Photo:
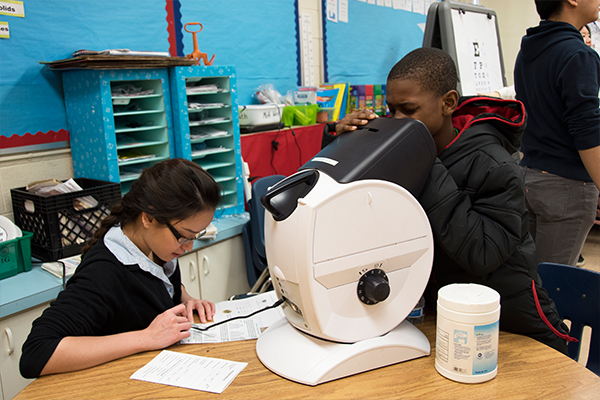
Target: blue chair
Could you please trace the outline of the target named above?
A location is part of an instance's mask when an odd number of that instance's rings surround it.
[[[261,196],[266,193],[268,188],[286,177],[282,175],[273,175],[257,179],[254,183],[251,190],[251,199],[248,200],[248,209],[250,217],[250,221],[244,226],[242,234],[244,246],[248,283],[251,288],[251,293],[262,293],[267,289],[269,280],[264,237],[264,226],[265,210],[260,201]]]
[[[591,334],[589,346],[589,352],[586,367],[596,374],[600,376],[600,273],[590,270],[566,265],[543,262],[538,265],[538,271],[544,287],[555,302],[558,312],[562,319],[571,321],[570,336],[577,338],[580,342],[569,342],[568,347],[569,356],[578,362],[581,357],[581,345],[583,330],[585,326],[591,327]]]

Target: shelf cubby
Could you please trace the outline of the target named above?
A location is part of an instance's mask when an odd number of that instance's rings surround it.
[[[168,68],[155,69],[77,70],[63,71],[62,76],[72,153],[74,174],[76,178],[82,177],[121,183],[122,195],[127,192],[131,183],[137,179],[142,170],[160,161],[175,157],[171,102]]]
[[[171,102],[175,110],[173,117],[176,156],[188,159],[202,166],[215,180],[221,188],[222,200],[219,213],[223,215],[234,214],[244,212],[243,184],[237,92],[235,68],[228,66],[194,66],[190,67],[175,67],[170,69]]]

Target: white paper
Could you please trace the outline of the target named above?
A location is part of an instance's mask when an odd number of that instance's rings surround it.
[[[339,0],[339,4],[338,19],[341,22],[348,22],[348,0]]]
[[[2,21],[0,21],[0,38],[10,39],[10,30],[8,22]]]
[[[132,375],[130,379],[138,380],[216,393],[222,393],[241,371],[246,367],[248,363],[237,362],[214,358],[205,357],[164,350],[151,361]]]
[[[13,0],[9,1],[0,1],[0,15],[4,15],[25,18],[24,12],[24,8],[23,1],[16,1]]]
[[[452,19],[456,48],[458,73],[461,79],[462,95],[475,95],[479,93],[488,93],[503,86],[502,63],[501,63],[495,17],[490,19],[483,13],[468,12],[464,14],[452,9]]]
[[[327,0],[326,8],[327,18],[330,21],[338,23],[338,0]]]
[[[276,307],[259,313],[249,318],[232,321],[206,331],[190,330],[191,336],[180,341],[181,344],[214,343],[243,340],[256,339],[269,326],[286,317],[280,307]],[[237,300],[220,302],[216,304],[216,311],[213,323],[205,324],[194,324],[194,326],[203,328],[225,320],[231,319],[235,317],[248,315],[256,311],[272,305],[278,300],[275,291],[271,291],[247,298]]]
[[[413,12],[416,13],[425,14],[425,1],[423,0],[413,0]]]
[[[412,0],[393,0],[393,8],[408,11],[412,11]]]

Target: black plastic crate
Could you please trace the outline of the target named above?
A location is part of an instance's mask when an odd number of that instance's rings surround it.
[[[75,192],[48,196],[41,196],[27,192],[25,187],[11,189],[11,194],[15,223],[19,228],[34,233],[31,243],[31,252],[33,256],[43,261],[53,261],[81,253],[85,244],[99,227],[102,220],[109,215],[112,206],[121,199],[120,183],[115,183],[78,177],[75,181],[84,190]],[[77,199],[86,196],[92,196],[98,203],[94,208],[76,209]]]

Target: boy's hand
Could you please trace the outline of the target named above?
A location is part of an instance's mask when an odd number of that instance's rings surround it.
[[[341,120],[337,123],[336,128],[336,134],[340,135],[344,133],[356,130],[358,126],[362,126],[366,124],[371,120],[379,117],[371,110],[355,110],[348,114]]]

